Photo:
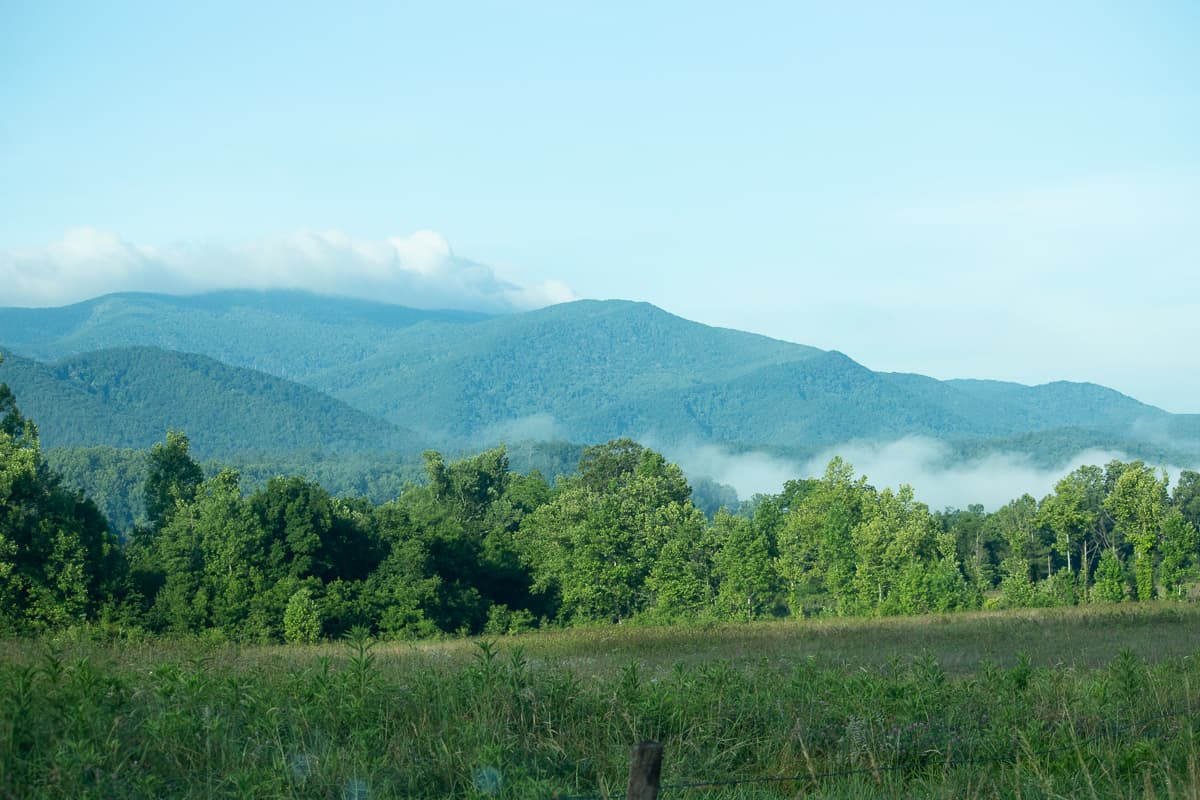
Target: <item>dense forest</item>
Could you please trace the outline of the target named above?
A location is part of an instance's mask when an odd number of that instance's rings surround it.
[[[874,371],[841,353],[695,323],[643,302],[581,301],[499,316],[416,309],[294,292],[237,291],[184,297],[149,294],[114,294],[64,308],[0,309],[0,347],[14,354],[0,369],[0,379],[17,391],[28,414],[41,422],[42,443],[48,449],[99,446],[148,449],[170,428],[187,431],[198,457],[226,461],[247,451],[401,452],[417,461],[425,448],[466,454],[503,442],[554,439],[587,444],[623,438],[753,449],[805,461],[846,441],[930,436],[957,451],[1018,452],[1045,466],[1090,448],[1118,451],[1151,463],[1195,464],[1200,451],[1200,415],[1167,413],[1100,385],[1059,381],[1038,386],[979,380],[935,380],[926,376]]]
[[[818,479],[791,480],[778,492],[705,515],[680,469],[658,453],[626,438],[583,449],[574,472],[551,483],[539,471],[516,472],[504,447],[449,461],[435,450],[424,453],[421,479],[406,482],[386,501],[332,494],[314,480],[275,476],[248,492],[237,469],[205,469],[192,456],[187,435],[175,431],[139,457],[141,513],[127,536],[119,536],[92,500],[69,488],[45,460],[35,425],[23,417],[9,388],[0,383],[0,631],[18,635],[92,622],[110,630],[211,636],[252,641],[310,641],[364,627],[385,638],[514,631],[537,626],[598,622],[752,619],[776,616],[909,614],[986,607],[1021,607],[1188,597],[1198,579],[1200,473],[1184,471],[1172,488],[1166,475],[1139,461],[1082,467],[1061,478],[1052,494],[1039,500],[1027,494],[988,514],[979,506],[934,513],[907,488],[878,490],[839,458]]]
[[[254,370],[234,367],[204,356],[146,347],[120,347],[71,356],[48,365],[3,352],[0,380],[20,396],[27,415],[39,421],[39,433],[47,448],[85,443],[123,448],[149,448],[170,427],[196,432],[194,447],[204,454],[221,456],[255,451],[290,452],[310,449],[333,454],[376,450],[420,452],[426,444],[416,434],[363,413],[314,389]]]

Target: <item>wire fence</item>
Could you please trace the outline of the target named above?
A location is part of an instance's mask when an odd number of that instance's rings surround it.
[[[1149,717],[1135,722],[1107,725],[1104,730],[1084,737],[1076,737],[1073,724],[1071,742],[1061,745],[1036,749],[1028,747],[1019,737],[1014,739],[1012,749],[1008,752],[996,755],[937,759],[921,762],[910,760],[889,764],[864,766],[818,772],[814,771],[783,776],[733,777],[722,779],[686,781],[659,784],[657,793],[672,791],[722,788],[727,787],[789,783],[814,783],[826,780],[862,776],[878,777],[885,773],[917,771],[939,765],[946,771],[962,767],[1010,764],[1021,758],[1033,759],[1071,750],[1081,751],[1086,746],[1136,731],[1142,734],[1162,735],[1161,724],[1183,718],[1195,718],[1200,711],[1200,706],[1191,706]],[[609,793],[578,795],[555,795],[553,800],[624,800],[626,792]],[[929,752],[951,752],[953,747],[951,742],[942,751],[934,750]]]

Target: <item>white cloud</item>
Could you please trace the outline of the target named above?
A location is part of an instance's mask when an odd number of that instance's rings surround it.
[[[778,493],[786,481],[802,476],[802,467],[796,463],[761,452],[735,453],[721,446],[702,444],[680,445],[663,444],[651,437],[642,437],[649,447],[660,450],[667,458],[679,465],[688,476],[707,477],[733,488],[741,499],[748,499],[758,493]]]
[[[1131,460],[1125,453],[1092,449],[1080,452],[1052,467],[1046,468],[1034,464],[1028,455],[1016,453],[996,453],[966,462],[955,462],[946,444],[923,437],[910,437],[896,441],[876,443],[849,443],[837,446],[815,457],[802,467],[801,473],[806,477],[819,477],[836,454],[854,466],[855,474],[867,476],[868,482],[878,488],[912,485],[917,499],[934,509],[949,507],[964,508],[973,503],[981,503],[989,512],[1026,493],[1039,499],[1052,491],[1058,480],[1082,465],[1103,465],[1115,459],[1124,461]],[[1174,478],[1181,469],[1169,465],[1166,470]]]
[[[916,498],[935,510],[951,507],[963,509],[978,502],[991,511],[1027,493],[1039,499],[1052,492],[1057,481],[1081,465],[1103,465],[1115,459],[1129,461],[1125,453],[1091,449],[1080,452],[1050,468],[1036,466],[1028,455],[1017,453],[996,453],[965,462],[955,460],[947,444],[923,437],[911,437],[889,442],[848,442],[830,448],[801,464],[760,452],[735,453],[715,445],[664,446],[659,449],[689,475],[709,478],[733,487],[743,500],[757,493],[778,494],[787,480],[822,477],[830,460],[837,455],[853,466],[855,475],[863,475],[878,489],[912,485]],[[1174,482],[1182,468],[1168,465],[1167,471]]]
[[[111,232],[85,227],[68,231],[61,240],[42,248],[0,252],[0,306],[43,306],[67,304],[110,292],[129,291],[188,293],[231,288],[290,288],[357,297],[425,308],[456,308],[498,312],[525,310],[575,299],[572,289],[559,281],[523,287],[499,277],[491,267],[456,255],[447,240],[437,232],[425,231],[378,240],[357,239],[339,231],[305,232],[233,245],[188,242],[156,248],[129,242]]]
[[[518,418],[490,426],[480,437],[487,442],[496,442],[549,441],[567,439],[568,433],[550,413],[539,413]]]

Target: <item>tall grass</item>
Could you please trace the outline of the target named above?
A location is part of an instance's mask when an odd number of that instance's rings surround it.
[[[333,798],[602,796],[623,791],[630,744],[646,738],[665,743],[664,797],[748,798],[807,797],[1197,797],[1200,695],[1200,612],[1160,607],[937,618],[685,628],[583,629],[510,638],[411,645],[378,645],[360,633],[339,644],[301,648],[244,648],[195,642],[95,643],[82,638],[6,643],[0,662],[0,798]],[[790,780],[688,788],[681,784],[768,779]]]

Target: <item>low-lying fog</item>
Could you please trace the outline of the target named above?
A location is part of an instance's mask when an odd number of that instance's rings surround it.
[[[1103,465],[1114,459],[1131,460],[1125,453],[1095,449],[1083,451],[1051,469],[1036,465],[1030,456],[1018,453],[1000,453],[966,461],[956,461],[948,445],[924,437],[910,437],[895,441],[875,443],[853,442],[833,447],[806,461],[795,462],[760,452],[736,453],[714,445],[675,446],[663,445],[660,450],[690,475],[705,476],[733,487],[744,500],[756,493],[777,493],[788,479],[820,477],[833,456],[840,456],[854,467],[855,475],[866,475],[869,483],[879,489],[907,484],[912,485],[917,499],[936,511],[947,507],[964,508],[977,502],[991,511],[1026,493],[1039,499],[1052,491],[1056,482],[1077,467],[1088,464]],[[1173,484],[1181,470],[1195,467],[1166,465]]]

